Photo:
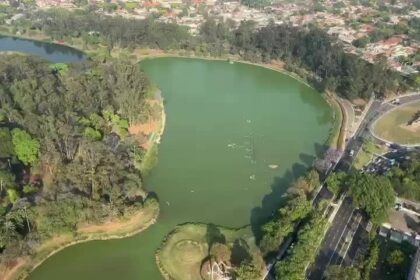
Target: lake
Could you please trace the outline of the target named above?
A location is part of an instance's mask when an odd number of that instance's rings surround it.
[[[71,48],[67,46],[37,41],[23,39],[12,37],[4,36],[0,35],[0,51],[7,51],[20,52],[29,54],[41,57],[55,63],[62,62],[67,63],[78,62],[87,58],[84,53],[78,50]]]
[[[277,208],[290,181],[302,174],[312,162],[316,154],[322,151],[332,125],[332,111],[319,93],[288,76],[268,69],[239,63],[231,64],[225,61],[212,61],[176,58],[161,58],[142,61],[141,65],[154,83],[160,88],[165,99],[165,108],[167,116],[166,128],[159,149],[159,163],[145,181],[146,189],[157,193],[161,206],[161,214],[157,223],[138,235],[120,240],[94,241],[77,245],[67,248],[48,259],[27,278],[33,280],[71,280],[75,279],[128,280],[134,279],[157,280],[162,278],[155,264],[154,254],[164,238],[177,224],[188,222],[205,222],[231,227],[238,227],[250,224],[255,227]],[[74,62],[84,59],[82,54],[62,46],[0,37],[0,50],[6,50],[15,44],[14,50],[42,56],[54,62]]]
[[[157,193],[161,206],[161,214],[157,223],[145,231],[133,237],[120,240],[96,241],[77,245],[66,249],[51,257],[30,275],[30,280],[110,279],[142,279],[147,280],[162,279],[155,263],[154,253],[166,235],[178,224],[188,222],[209,222],[230,227],[239,227],[248,224],[256,225],[276,209],[290,181],[303,173],[312,162],[316,154],[322,150],[332,124],[332,111],[319,93],[286,75],[259,67],[236,63],[232,65],[224,61],[211,61],[175,58],[160,58],[142,61],[142,66],[153,82],[159,86],[165,99],[165,106],[167,117],[166,129],[159,147],[159,163],[145,181],[146,189]]]

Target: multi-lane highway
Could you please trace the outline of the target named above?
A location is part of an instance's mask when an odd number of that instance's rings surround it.
[[[325,236],[318,255],[314,264],[307,271],[308,279],[313,280],[319,280],[323,278],[324,272],[329,265],[351,265],[357,255],[358,250],[359,238],[367,224],[367,218],[351,204],[351,198],[345,198]],[[353,160],[360,150],[366,138],[370,137],[370,127],[375,120],[396,106],[389,102],[382,102],[379,100],[374,100],[372,104],[361,123],[354,136],[348,140],[345,151],[340,161],[337,165],[336,170],[347,172],[351,167]],[[399,98],[399,104],[402,105],[413,101],[420,100],[420,94],[410,95]],[[319,194],[327,192],[322,190]]]
[[[345,198],[337,212],[333,221],[325,236],[315,262],[308,268],[307,273],[308,279],[313,280],[321,280],[325,271],[329,265],[352,265],[359,252],[359,245],[360,237],[365,229],[368,222],[367,217],[352,205],[351,198]],[[359,152],[366,139],[371,136],[370,131],[370,127],[375,120],[396,106],[394,104],[376,99],[372,103],[352,138],[347,139],[346,147],[341,158],[335,166],[333,171],[341,171],[348,172],[352,165],[354,159]],[[332,197],[332,195],[328,190],[325,185],[323,185],[314,200],[315,204],[323,199]],[[402,105],[413,101],[420,100],[420,93],[418,94],[404,96],[399,98],[399,104]],[[274,266],[275,260],[268,267],[268,271]]]
[[[308,271],[308,279],[313,280],[318,280],[322,279],[324,272],[329,265],[337,264],[341,265],[343,259],[347,257],[347,253],[357,229],[361,225],[365,218],[353,205],[350,198],[346,197],[342,203],[330,227],[325,236],[317,257],[314,263]],[[381,106],[381,102],[375,99],[365,116],[361,122],[354,136],[348,140],[345,151],[340,161],[337,165],[336,170],[346,172],[350,169],[355,156],[361,148],[366,137],[368,137],[370,124],[377,116],[376,112]]]
[[[338,256],[337,252],[340,245],[340,242],[347,233],[346,226],[352,218],[354,210],[350,198],[346,198],[343,202],[336,215],[337,219],[334,219],[330,227],[325,236],[317,257],[315,262],[308,271],[308,279],[321,279],[325,270],[330,263],[337,260]]]

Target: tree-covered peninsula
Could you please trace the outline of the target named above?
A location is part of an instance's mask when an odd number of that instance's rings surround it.
[[[132,135],[129,131],[133,125],[147,121],[153,110],[150,106],[150,82],[137,64],[119,60],[89,61],[74,65],[54,64],[32,57],[20,55],[0,55],[0,256],[1,270],[5,271],[7,266],[12,267],[24,256],[36,256],[44,243],[61,235],[73,235],[69,241],[92,238],[86,233],[95,233],[91,226],[111,221],[124,221],[135,215],[144,214],[137,222],[146,224],[156,217],[158,210],[156,201],[142,189],[142,175],[140,167],[147,151],[139,143],[139,138],[145,135]],[[107,229],[108,233],[125,233]],[[136,231],[135,227],[131,225],[129,230]],[[139,223],[138,228],[145,226]]]

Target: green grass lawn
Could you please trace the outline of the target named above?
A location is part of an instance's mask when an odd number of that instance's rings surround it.
[[[343,114],[340,106],[337,100],[332,97],[328,95],[324,95],[327,101],[330,105],[333,111],[334,121],[333,126],[330,131],[328,141],[327,139],[327,144],[331,147],[336,149],[340,148],[344,139],[341,139],[342,133],[343,135],[342,130],[346,128],[342,128],[343,124]]]
[[[373,130],[375,134],[379,137],[389,141],[401,144],[415,144],[420,143],[420,126],[407,126],[407,124],[413,117],[416,112],[420,111],[420,101],[412,103],[392,111],[386,114],[380,119],[377,122]]]
[[[382,146],[379,146],[370,141],[364,144],[363,144],[362,148],[355,159],[353,164],[354,168],[358,169],[362,169],[366,164],[370,162],[375,155],[382,154],[386,152],[387,148]]]
[[[167,238],[158,251],[156,255],[161,271],[170,279],[179,280],[198,280],[202,279],[200,272],[202,263],[208,255],[209,248],[208,244],[209,240],[209,232],[218,232],[218,235],[224,236],[227,245],[232,247],[235,240],[240,239],[244,240],[249,247],[250,253],[257,259],[262,260],[259,249],[255,244],[254,237],[249,227],[237,230],[233,230],[212,225],[200,224],[186,224],[177,226],[175,230],[169,234]]]

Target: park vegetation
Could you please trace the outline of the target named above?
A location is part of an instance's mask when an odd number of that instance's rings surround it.
[[[334,265],[327,268],[325,275],[326,280],[346,279],[347,280],[362,280],[377,279],[392,280],[407,279],[413,261],[415,261],[415,257],[416,247],[406,241],[399,243],[385,239],[371,232],[371,234],[366,236],[362,236],[361,241],[360,248],[366,248],[365,251],[356,261],[351,267],[339,266]]]
[[[412,153],[410,158],[402,163],[401,165],[393,167],[388,173],[387,175],[390,179],[396,193],[400,196],[407,199],[416,201],[420,201],[420,155],[417,153]]]
[[[248,227],[237,230],[232,230],[213,225],[193,224],[180,225],[172,232],[168,236],[157,253],[158,264],[163,274],[169,279],[197,279],[201,277],[206,280],[210,271],[222,271],[224,276],[228,276],[232,279],[260,279],[265,270],[263,258],[269,258],[278,252],[281,246],[297,232],[295,247],[287,252],[287,257],[276,264],[276,271],[278,279],[304,279],[306,268],[314,261],[318,248],[328,224],[326,217],[324,216],[325,204],[321,203],[317,206],[312,206],[313,191],[320,185],[319,174],[314,170],[309,170],[307,174],[297,179],[291,186],[288,192],[288,199],[284,206],[279,209],[273,218],[262,226],[260,239],[256,240],[254,235]]]
[[[316,257],[328,225],[328,220],[324,215],[324,209],[320,208],[313,208],[304,225],[298,232],[296,238],[297,240],[293,247],[289,250],[286,258],[278,262],[275,267],[277,279],[301,280],[306,278],[306,270],[309,265],[314,262]]]
[[[328,267],[328,268],[325,276],[326,280],[338,280],[336,279],[345,280],[361,280],[361,278],[360,273],[358,269],[353,267],[343,267],[336,265]]]
[[[264,255],[269,255],[273,253],[276,253],[287,237],[289,237],[295,230],[297,225],[311,213],[312,209],[310,200],[312,191],[320,185],[318,173],[316,171],[312,170],[305,176],[299,178],[294,182],[289,190],[287,203],[278,210],[273,219],[262,226],[262,236],[259,245]]]
[[[387,220],[389,209],[392,208],[395,202],[395,195],[390,180],[384,176],[377,176],[368,174],[364,174],[357,172],[348,173],[338,172],[334,173],[328,177],[327,182],[328,189],[333,193],[337,195],[347,192],[349,196],[351,196],[356,206],[366,211],[370,218],[374,223],[379,225]]]
[[[80,225],[100,223],[132,214],[145,207],[157,205],[142,188],[142,173],[135,168],[137,161],[141,161],[139,144],[127,133],[129,125],[147,118],[144,108],[146,95],[149,88],[149,81],[138,65],[125,61],[108,60],[104,62],[90,61],[64,67],[50,64],[37,58],[20,55],[1,55],[0,60],[0,256],[0,263],[6,265],[19,256],[33,255],[44,241],[60,234],[76,234]]]
[[[256,280],[261,279],[264,272],[264,263],[259,249],[255,244],[255,239],[249,226],[235,230],[217,226],[212,224],[197,224],[189,223],[178,226],[169,234],[156,255],[159,268],[164,276],[168,279],[181,280],[210,279],[221,279],[221,276],[236,280]]]
[[[237,27],[229,20],[225,22],[210,18],[201,26],[199,36],[191,36],[186,28],[179,25],[156,22],[151,18],[143,20],[127,19],[120,17],[110,17],[87,11],[78,11],[72,12],[56,9],[51,9],[34,13],[16,23],[16,27],[20,33],[39,31],[55,40],[71,42],[75,39],[81,39],[85,47],[98,45],[105,46],[108,52],[120,48],[151,48],[165,50],[178,50],[188,54],[193,54],[201,56],[224,57],[231,55],[239,57],[244,60],[255,62],[269,62],[273,60],[285,61],[286,69],[296,73],[307,80],[319,90],[336,92],[349,99],[360,98],[368,99],[373,93],[384,96],[392,92],[403,91],[415,84],[415,77],[403,77],[387,68],[386,58],[380,56],[374,65],[352,54],[345,53],[341,45],[324,31],[314,26],[303,28],[286,25],[277,25],[273,23],[257,30],[252,21],[244,21]]]
[[[293,183],[288,192],[289,197],[285,206],[280,208],[274,218],[262,226],[262,237],[259,243],[262,253],[267,258],[271,257],[276,254],[289,238],[295,237],[295,243],[293,247],[287,251],[286,257],[277,262],[275,268],[277,279],[304,279],[307,267],[315,260],[321,242],[328,225],[328,221],[324,214],[325,204],[313,205],[312,200],[313,191],[320,186],[320,181],[318,173],[313,169],[305,175],[299,178]]]

